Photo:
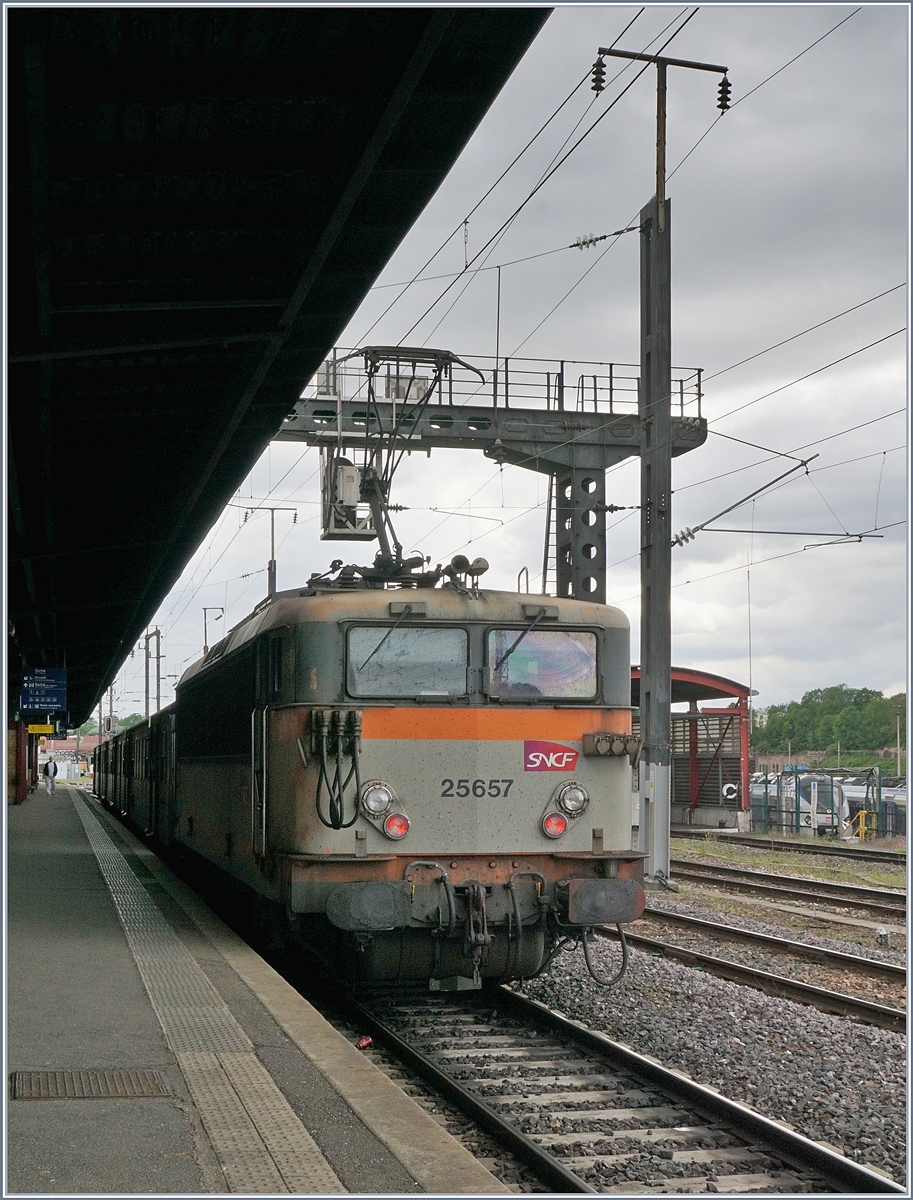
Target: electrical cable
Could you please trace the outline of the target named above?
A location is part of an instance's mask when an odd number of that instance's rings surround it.
[[[413,278],[404,285],[383,285],[387,286],[401,286],[402,290],[374,322],[362,337],[357,341],[361,346],[370,334],[408,290],[412,286],[417,282],[424,282],[420,278],[423,272],[443,250],[461,228],[465,230],[469,220],[510,171],[591,76],[589,69],[563,101],[499,176],[467,214],[463,221],[457,226],[419,270]],[[645,10],[643,6],[628,23],[612,44],[614,46]],[[464,273],[470,264],[464,259]]]
[[[227,552],[244,526],[240,523],[213,564],[212,562],[200,583],[190,589],[191,593],[190,598],[178,614],[172,617],[174,611],[173,607],[163,620],[163,625],[170,621],[169,629],[174,627],[192,601],[193,597],[201,587],[214,585],[205,585],[205,581]],[[280,479],[265,499],[269,500],[272,494],[301,462],[312,447],[308,446],[302,453],[293,465]],[[222,526],[220,526],[210,534],[209,543],[210,547]],[[300,486],[305,486],[317,473],[316,469]],[[226,516],[232,506],[231,501],[223,511],[222,518]],[[246,587],[239,595],[243,596],[248,589]],[[239,597],[235,597],[234,603],[238,602]]]
[[[535,186],[527,196],[470,261],[470,265],[475,262],[501,233],[520,213],[544,185],[560,168],[605,117],[609,114],[652,63],[647,61],[604,111]],[[404,335],[399,344],[406,340],[422,321],[444,297],[453,286],[452,282],[421,315]],[[698,12],[700,8],[696,8],[664,43],[656,53],[660,54],[682,30],[685,26]]]
[[[759,460],[695,482],[682,485],[673,490],[675,494],[731,476],[764,464],[777,457],[783,457],[777,452],[773,452],[768,458]],[[890,453],[907,447],[899,446],[885,451],[876,451],[869,454],[859,456],[833,464],[829,464],[812,469],[812,473],[832,469],[836,467],[846,465],[885,453]],[[821,440],[826,441],[841,436],[849,430],[836,434]],[[875,423],[885,418],[880,416],[865,424]],[[902,409],[886,415],[895,415],[906,410]],[[818,445],[817,441],[809,444],[811,446]]]
[[[716,422],[720,421],[792,386],[826,370],[884,342],[906,330],[906,325],[887,335],[853,351],[786,384],[735,408],[712,419]]]
[[[553,156],[551,160],[541,175],[536,185],[536,189],[542,184],[549,175],[551,169],[555,164],[561,155],[565,147],[574,135],[579,127],[585,119],[590,110],[600,97],[598,92],[591,100],[587,107],[578,119],[578,120],[559,148]],[[453,310],[468,288],[473,280],[469,279],[463,288],[429,333],[423,339],[422,345],[425,345],[434,334],[440,326]],[[499,233],[496,236],[497,239],[494,243],[483,261],[483,263],[487,262],[507,233],[516,216],[520,210],[517,211],[501,229]],[[664,28],[648,42],[644,50],[645,53],[650,45],[659,38],[674,24],[678,17],[674,17],[672,21],[668,22]],[[631,62],[627,62],[608,83],[605,87],[609,87],[628,70],[631,69]],[[617,238],[618,234],[635,231],[638,227],[636,226],[629,229],[625,229],[612,234],[604,235],[597,239],[593,239],[593,241],[602,240],[603,237],[610,237]],[[616,39],[611,44],[611,48],[613,48],[636,19],[636,15],[635,17]],[[474,277],[478,271],[491,269],[483,266],[470,273]],[[537,331],[534,329],[530,335],[520,344],[521,346]],[[594,268],[596,264],[594,262],[585,274],[584,277]],[[568,247],[571,248],[576,248],[581,249],[583,248],[579,243],[574,247]],[[597,264],[601,259],[605,252],[604,250],[597,260]],[[559,300],[559,305],[568,297],[564,296],[560,302]],[[547,320],[548,316],[540,323],[540,324]],[[464,267],[464,272],[466,271],[466,267]],[[681,12],[685,12],[684,8]],[[538,325],[535,329],[539,329]],[[516,354],[516,350],[512,353]],[[513,265],[511,264],[503,264],[506,265]],[[677,15],[680,17],[681,13]],[[639,11],[642,12],[643,8]],[[570,290],[573,291],[574,287]],[[525,260],[517,260],[521,261]]]
[[[797,555],[809,550],[838,545],[845,545],[851,542],[860,542],[861,538],[875,531],[869,530],[859,534],[855,534],[848,537],[841,536],[838,540],[821,543],[813,543],[796,550],[784,552],[764,559],[753,559],[752,567]],[[740,563],[738,566],[727,568],[702,576],[682,581],[671,585],[673,590],[699,582],[705,581],[746,569]],[[635,601],[639,598],[639,592],[613,601],[617,605]],[[907,524],[905,519],[880,528],[889,529]],[[624,560],[620,560],[616,565],[640,556],[636,554]]]
[[[824,34],[738,99],[730,105],[730,112],[750,96],[816,46],[862,9],[857,8]],[[704,133],[667,176],[667,181],[671,179],[674,175],[720,121],[725,114],[721,112]]]
[[[827,33],[818,38],[817,41],[813,42],[798,54],[791,59],[776,70],[760,83],[758,84],[732,104],[729,108],[733,108],[745,100],[760,88],[763,88],[764,84],[769,82],[782,71],[785,71],[788,66],[792,66],[793,63],[799,59],[810,50],[814,48],[837,29],[839,29],[841,25],[846,23],[849,17],[854,17],[856,13],[860,11],[858,7],[857,9],[839,22],[833,26],[833,29],[829,29]],[[547,316],[543,317],[540,323],[536,325],[534,330],[520,343],[518,345],[513,351],[513,354],[516,354],[518,349],[520,349],[528,342],[530,337],[542,328],[542,325],[546,323],[549,317],[552,317],[554,312],[560,307],[571,293],[577,288],[578,284],[583,282],[590,273],[590,271],[595,269],[597,265],[601,262],[602,258],[605,258],[607,252],[611,250],[612,246],[607,246],[596,260],[596,263],[591,263],[589,267],[569,291],[563,296],[561,298],[551,311],[547,313]],[[698,138],[696,143],[692,145],[690,150],[687,153],[671,171],[666,177],[667,183],[677,171],[697,149],[707,135],[722,119],[725,113],[720,113],[706,131]],[[733,367],[727,367],[726,370],[731,371]],[[762,354],[767,353],[765,350],[760,350]],[[767,349],[774,349],[777,347],[770,347]],[[802,335],[798,334],[794,336],[800,337]],[[852,312],[854,310],[847,310],[848,312]],[[715,378],[715,376],[711,376],[708,378]],[[876,295],[874,299],[879,299]],[[812,326],[812,328],[817,328],[817,326]],[[805,330],[805,332],[810,332],[810,330]],[[723,372],[717,372],[717,374],[721,374]],[[887,293],[882,293],[883,295],[887,295]],[[901,288],[904,284],[900,284]],[[786,344],[781,342],[780,344]]]
[[[839,27],[853,16],[861,10],[857,9],[852,13],[851,13],[823,35],[793,58],[787,63],[774,72],[750,91],[743,96],[738,99],[732,106],[733,107],[740,103],[751,95],[761,87],[768,82],[785,69],[800,58],[811,49],[818,45],[822,41]],[[479,206],[487,197],[496,186],[511,168],[515,163],[536,139],[539,135],[547,126],[551,121],[561,110],[577,91],[588,76],[585,76],[583,80],[575,87],[562,104],[555,112],[552,116],[540,130],[520,153],[515,159],[495,182],[489,190],[485,194],[475,207],[470,211],[470,215],[476,211]],[[833,317],[828,319],[828,321],[823,322],[816,326],[810,327],[810,329],[802,331],[802,333],[796,335],[792,338],[785,340],[787,341],[791,341],[795,339],[804,335],[804,333],[812,331],[813,329],[820,328],[822,324],[827,324],[829,321],[837,319],[841,316],[845,315],[850,312],[854,311],[856,309],[848,309],[843,313],[837,314]],[[853,354],[845,356],[844,359],[839,359],[832,363],[826,365],[826,367],[819,368],[819,370],[827,369],[827,367],[835,365],[840,362],[845,361],[845,357],[846,358],[852,357],[854,353],[855,354],[860,353],[862,350],[870,348],[875,345],[879,344],[878,342],[874,342],[868,346],[860,348],[860,350],[854,351]],[[690,155],[693,151],[700,143],[704,138],[702,137],[688,153],[675,168],[668,177],[671,178],[672,174],[673,174],[682,166],[684,162]],[[904,410],[895,410],[895,413],[886,414],[881,417],[873,419],[873,421],[869,421],[865,422],[858,426],[853,427],[854,429],[861,428],[876,421],[884,419],[888,416],[896,415],[896,412],[900,412]],[[841,433],[834,434],[827,438],[823,439],[819,439],[813,442],[806,444],[809,445],[815,445],[819,444],[819,441],[824,441],[829,440],[832,438],[842,436],[844,433],[852,431],[848,430],[846,431],[841,431]],[[216,563],[212,564],[210,568],[204,576],[203,579],[205,580],[214,568],[224,555],[228,548],[227,546],[222,553],[216,561]],[[740,361],[742,362],[734,364],[730,367],[724,369],[724,371],[718,372],[713,376],[707,377],[705,378],[713,378],[717,375],[721,374],[738,366],[743,365],[743,363],[749,361],[748,359]],[[859,305],[855,308],[861,307],[865,304],[872,302],[875,299],[877,299],[891,291],[895,290],[897,289],[893,288],[888,290],[888,292],[884,292],[879,294],[879,296],[873,297],[868,301],[866,301]],[[281,483],[291,472],[295,467],[289,469],[279,482],[277,483],[276,487],[270,489],[271,496],[276,490]],[[724,414],[720,417],[714,420],[721,420],[735,412],[740,411],[741,408],[748,407],[748,405],[743,405],[738,409],[734,409],[729,413]],[[463,223],[461,222],[460,226],[458,226],[446,241],[442,244],[441,249],[446,245],[449,241],[459,230],[462,226]],[[772,392],[765,395],[766,396],[759,397],[754,401],[748,402],[752,404],[758,402],[762,399],[766,399],[769,396],[775,394],[775,392]],[[601,120],[603,116],[607,115],[608,108],[597,121],[584,135],[584,137],[588,136],[589,132],[591,132],[598,120]],[[580,283],[584,279],[597,264],[593,263],[588,269],[586,273],[581,278]],[[704,482],[709,482],[709,480],[705,481],[700,481],[700,483],[685,485],[685,487],[691,487],[698,486]],[[524,512],[528,512],[535,511],[536,508],[541,507],[541,505],[538,505],[531,508],[524,510]],[[426,264],[426,266],[430,264],[440,251],[439,249]],[[777,345],[768,348],[768,350],[774,349],[781,345],[785,344],[785,342],[777,343]],[[183,608],[180,613],[174,618],[175,622],[179,619],[180,615],[186,610],[186,605],[184,610]],[[543,255],[531,256],[529,257],[539,257],[546,254],[554,253],[558,251],[554,251],[544,252]],[[540,328],[542,323],[544,323],[545,319],[546,321],[551,314],[550,312],[547,317],[536,327],[536,329]],[[805,379],[810,377],[808,375],[801,378],[803,379],[793,381],[793,383],[800,382]],[[753,358],[759,355],[768,352],[766,351],[762,351],[757,354],[750,357]],[[889,337],[894,336],[898,333],[903,331],[899,330],[892,334],[886,336]],[[828,467],[820,467],[815,469],[818,470],[831,469]],[[689,20],[695,15],[697,10],[693,13],[686,19]],[[415,282],[418,277],[417,276],[406,286],[411,286],[411,282]],[[740,470],[749,469],[749,467],[747,466],[743,468],[737,468]],[[723,434],[719,433],[718,435],[724,437],[730,436]],[[603,255],[600,255],[600,259],[597,259],[597,262],[601,260],[601,256],[602,257],[606,251],[603,251]],[[679,28],[673,36],[677,36],[677,33],[681,31]],[[617,102],[617,100],[621,98],[619,95],[613,103],[613,104]],[[577,142],[572,150],[581,143]],[[494,269],[492,268],[480,268],[477,270],[488,269]],[[710,430],[710,432],[717,433],[719,432],[715,430]],[[849,461],[859,461],[856,459],[846,460]],[[202,580],[199,586],[204,586]],[[667,41],[662,48],[669,44]],[[776,454],[778,452],[771,451],[772,454]],[[730,474],[736,472],[728,472],[724,474]],[[887,338],[881,339],[879,340],[883,341],[888,339]],[[521,347],[524,343],[525,344],[525,340],[523,343],[519,343]],[[558,305],[551,311],[554,312]],[[791,386],[788,384],[783,386],[786,387]],[[572,442],[578,439],[570,439]],[[717,476],[716,478],[721,478],[724,476]],[[813,372],[809,374],[815,374],[818,372]],[[625,517],[620,520],[624,520],[628,518]],[[234,534],[231,541],[234,541]],[[531,196],[527,198],[531,200],[532,193]],[[776,389],[776,391],[782,390],[784,389]],[[902,285],[897,285],[897,287],[904,286]],[[685,488],[681,488],[680,490],[685,490]],[[669,41],[673,40],[670,37]],[[706,132],[703,136],[706,137]],[[606,250],[607,250],[611,247],[607,247]],[[524,260],[516,260],[519,261],[526,261]],[[738,439],[730,439],[733,440],[740,440]],[[868,456],[860,456],[863,457],[870,457]],[[561,162],[565,161],[567,156],[565,156],[565,160]],[[755,465],[757,464],[748,464],[750,465]],[[424,270],[425,266],[421,269]],[[627,465],[625,464],[618,464],[621,465]],[[543,178],[543,184],[545,181]],[[386,286],[392,286],[391,284]],[[532,337],[532,334],[528,335]],[[899,448],[891,448],[893,449],[897,449]],[[511,519],[517,519],[516,517]],[[710,130],[708,129],[707,134]],[[374,326],[371,327],[373,330]],[[476,491],[481,490],[480,488]],[[171,613],[168,617],[170,618]],[[682,28],[685,26],[683,24]],[[716,123],[714,121],[714,126]],[[527,202],[525,200],[524,204]],[[476,258],[479,256],[477,254]],[[421,273],[419,271],[419,276]],[[758,448],[763,448],[762,446]],[[886,453],[892,451],[887,451]],[[837,463],[833,465],[838,465]],[[232,543],[230,541],[229,545]],[[472,260],[475,261],[475,258]],[[615,523],[619,524],[620,522]],[[631,85],[627,85],[630,87]],[[560,166],[561,164],[557,164]],[[475,495],[476,493],[472,493]],[[523,515],[522,513],[519,515]],[[713,126],[710,127],[713,128]]]
[[[589,76],[589,72],[575,87],[568,95],[559,107],[555,111],[546,123],[540,129],[523,149],[515,158],[512,162],[499,177],[492,186],[483,196],[479,202],[474,207],[470,212],[467,217],[472,215],[476,211],[480,205],[494,189],[512,167],[533,143],[537,139],[539,135],[551,122],[554,118],[569,101],[582,85]],[[773,73],[743,96],[738,99],[732,106],[734,108],[738,104],[748,98],[748,96],[752,94],[769,81],[784,70],[791,65],[800,58],[806,53],[817,45],[838,28],[849,19],[849,17],[854,15],[860,10],[858,9],[853,12],[848,16],[842,20],[814,42],[812,43],[802,51]],[[607,252],[614,245],[613,241],[600,255],[594,263],[590,265],[590,266],[584,274],[578,281],[578,284],[575,284],[573,288],[560,300],[547,315],[536,327],[524,341],[519,344],[514,353],[526,343],[529,339],[541,326],[554,312],[567,297],[587,276],[595,267],[601,260]],[[871,298],[871,300],[863,302],[859,305],[852,309],[845,310],[845,313],[838,314],[824,322],[812,327],[808,330],[802,331],[802,333],[796,335],[792,338],[786,340],[787,342],[804,335],[805,332],[810,332],[814,329],[819,328],[824,324],[826,324],[831,320],[838,319],[838,317],[855,310],[855,308],[862,307],[863,305],[871,302],[875,299],[877,299],[884,295],[885,295],[899,287],[904,285],[896,285],[896,287],[888,290],[888,291],[881,293],[877,296]],[[453,232],[446,240],[435,254],[428,261],[421,269],[418,273],[413,279],[408,286],[411,286],[411,283],[415,282],[418,277],[421,273],[421,270],[424,270],[437,255],[440,251],[459,230],[463,225],[462,221],[461,224],[455,228]],[[672,176],[679,168],[690,155],[703,138],[706,137],[706,132],[703,136],[688,153],[679,163],[670,174],[667,178],[671,178]],[[715,375],[707,378],[712,378],[716,376],[734,368],[749,360],[747,359],[737,364],[732,364],[732,366],[724,369],[721,371],[714,374]],[[697,9],[695,9],[695,13],[692,13],[683,24],[672,36],[673,37],[677,36],[677,35],[688,21],[695,15],[696,15]],[[781,345],[786,344],[785,342],[780,342],[764,351],[758,352],[758,355],[751,356],[752,358],[776,348]],[[607,108],[606,112],[601,115],[594,124],[587,132],[584,137],[588,136],[588,133],[592,131],[593,128],[595,128],[595,124],[605,116],[611,109]],[[542,185],[549,176],[547,174],[536,186],[536,191]],[[633,84],[642,72],[639,72],[635,79],[631,81],[628,86],[629,88]],[[624,90],[616,99],[616,101],[613,101],[613,105],[619,100],[624,93]],[[748,403],[756,403],[761,399],[768,398],[765,396],[764,397],[760,397],[756,400]],[[667,46],[672,39],[671,37],[663,46],[661,49],[665,49],[666,44]],[[728,413],[723,415],[724,416],[716,419],[716,420],[720,420],[727,416],[732,414]],[[375,322],[375,325],[372,325],[371,329],[367,330],[369,334],[373,328],[376,327],[377,322]],[[525,204],[528,200],[532,198],[533,191],[524,203]],[[630,27],[630,22],[629,24],[619,37],[622,36],[626,29]],[[575,147],[580,144],[579,140],[575,145]],[[477,254],[472,261],[474,261],[478,256]],[[738,409],[734,410],[731,410],[732,412],[739,411]],[[561,160],[562,162],[565,161],[567,156],[564,157],[566,158]],[[833,365],[837,365],[835,364],[828,364],[828,366]],[[774,393],[769,393],[768,395],[776,394]],[[616,45],[613,41],[612,46]],[[825,368],[820,368],[820,370],[827,369]],[[844,360],[835,360],[838,362]],[[863,349],[870,348],[868,347],[864,347]],[[861,351],[857,351],[853,353],[857,353]],[[714,125],[717,124],[715,120]],[[390,310],[388,308],[385,312]],[[798,380],[793,382],[800,382]],[[714,430],[713,433],[718,432]],[[722,436],[728,436],[726,435],[719,435]],[[697,486],[695,485],[688,485],[691,486]],[[721,117],[724,114],[720,114]],[[713,126],[709,127],[713,129]],[[554,171],[550,172],[554,174]],[[521,210],[517,210],[518,213]],[[550,251],[545,253],[551,253]],[[485,269],[484,267],[479,269]],[[784,386],[790,386],[789,384]],[[747,407],[747,405],[741,407]],[[415,326],[412,327],[414,330]],[[890,336],[895,336],[893,335],[887,335]],[[872,345],[877,344],[876,342]],[[802,377],[807,378],[808,376]],[[709,128],[707,132],[709,133]],[[509,219],[510,221],[513,217]],[[885,338],[881,340],[886,340]],[[782,390],[781,388],[777,390]],[[287,471],[286,475],[289,473]],[[620,39],[616,39],[616,41]],[[561,165],[560,163],[557,165]],[[719,118],[716,119],[719,120]]]
[[[467,214],[464,220],[460,222],[423,265],[410,281],[403,285],[403,289],[380,315],[358,341],[359,346],[363,344],[380,322],[411,286],[420,280],[422,273],[437,257],[462,228],[499,184],[591,76],[589,69],[547,120],[519,152]]]
[[[712,374],[702,376],[702,383],[706,384],[709,380],[714,379],[771,351],[789,343],[803,336],[808,333],[821,328],[833,321],[851,313],[901,288],[906,287],[906,281],[888,289],[854,306],[773,345]]]

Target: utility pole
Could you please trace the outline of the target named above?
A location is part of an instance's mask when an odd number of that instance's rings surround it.
[[[156,638],[156,712],[161,707],[160,688],[161,677],[160,672],[160,661],[161,657],[160,646],[160,630],[157,626],[153,631],[149,632],[145,635],[145,717],[149,719],[150,697],[150,640]]]
[[[220,615],[213,620],[220,620],[224,615],[224,607],[212,606],[203,608],[204,624],[204,637],[203,654],[206,655],[209,650],[208,642],[207,619],[207,613],[210,611],[218,612]]]
[[[245,510],[244,519],[246,523],[249,512],[256,511],[270,511],[270,559],[268,565],[268,599],[275,597],[276,589],[275,532],[274,519],[276,512],[285,511],[293,513],[293,524],[297,524],[297,509],[291,507],[273,506],[261,505],[263,506],[252,506]]]
[[[724,113],[729,106],[727,67],[612,49],[600,48],[594,70],[594,90],[602,90],[602,58],[608,56],[654,63],[657,69],[656,128],[656,194],[640,212],[641,236],[640,276],[641,292],[641,375],[638,405],[641,431],[641,624],[640,733],[643,744],[640,766],[640,848],[648,854],[644,873],[657,879],[668,878],[670,870],[671,783],[671,557],[673,533],[671,509],[672,484],[671,465],[673,445],[672,410],[670,205],[665,195],[666,101],[667,67],[676,66],[723,74],[719,92],[719,106]]]
[[[900,729],[901,717],[904,711],[904,706],[899,703],[895,703],[893,707],[896,720],[896,773],[898,777],[902,775],[901,766],[901,733]]]

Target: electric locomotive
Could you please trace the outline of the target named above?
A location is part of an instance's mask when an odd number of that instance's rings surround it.
[[[305,941],[351,978],[374,981],[426,980],[433,989],[473,988],[484,980],[534,976],[567,941],[585,940],[595,925],[633,921],[643,911],[642,853],[631,848],[631,772],[639,747],[631,732],[629,627],[621,610],[585,601],[482,589],[477,577],[488,564],[460,559],[442,572],[416,573],[417,563],[400,563],[386,585],[347,568],[268,598],[181,677],[173,707],[100,748],[95,791],[142,830],[204,861],[271,910],[287,935]]]
[[[324,539],[380,542],[371,566],[334,564],[299,589],[277,592],[272,560],[268,598],[182,675],[173,707],[100,749],[95,790],[144,832],[206,864],[272,915],[272,929],[319,952],[349,977],[368,981],[427,980],[433,989],[473,988],[484,980],[535,976],[568,941],[581,941],[592,972],[587,938],[594,926],[632,921],[643,911],[643,854],[631,847],[631,775],[640,747],[632,735],[629,626],[622,611],[588,601],[485,590],[478,581],[489,564],[458,555],[444,568],[419,555],[406,558],[392,526],[389,496],[394,472],[446,376],[450,404],[455,366],[485,376],[447,351],[372,346],[327,363],[318,377],[318,394],[339,398],[344,362],[364,357],[366,402],[359,433],[343,435],[341,409],[336,410],[337,445],[321,444]],[[361,467],[340,454],[350,436],[364,441]],[[390,413],[380,411],[375,386],[386,363]],[[433,374],[417,377],[420,362]]]

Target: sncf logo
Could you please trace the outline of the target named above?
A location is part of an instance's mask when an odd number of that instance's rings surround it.
[[[578,752],[564,745],[541,741],[524,741],[524,771],[571,771],[575,769],[578,758]]]

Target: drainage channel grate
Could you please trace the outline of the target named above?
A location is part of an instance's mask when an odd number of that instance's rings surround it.
[[[10,1074],[10,1100],[24,1100],[143,1098],[158,1098],[170,1096],[174,1093],[163,1075],[155,1069],[132,1070],[70,1070],[48,1071],[15,1071]]]

